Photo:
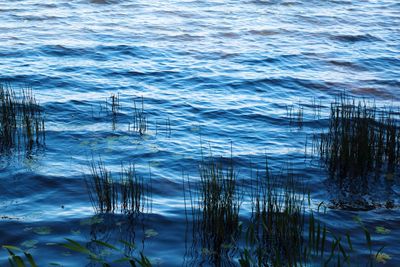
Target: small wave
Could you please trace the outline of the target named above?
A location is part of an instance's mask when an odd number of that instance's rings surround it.
[[[275,30],[269,29],[264,29],[262,30],[249,30],[247,33],[251,35],[268,36],[279,34],[279,32]]]
[[[386,99],[398,99],[397,94],[397,92],[392,93],[387,90],[383,90],[378,88],[370,87],[357,87],[355,88],[351,88],[351,92],[358,95],[363,96],[369,95],[369,96],[381,98]]]
[[[40,47],[40,51],[48,55],[59,56],[80,56],[84,54],[86,52],[84,48],[74,48],[61,45],[44,45]]]
[[[120,2],[116,0],[90,0],[90,3],[97,4],[114,4]]]
[[[334,60],[329,60],[328,63],[339,67],[343,67],[352,69],[361,71],[366,70],[366,68],[352,62],[339,60],[336,60],[332,59]]]
[[[354,35],[350,34],[342,34],[340,35],[336,35],[331,37],[331,39],[342,42],[354,43],[358,42],[362,42],[379,41],[380,39],[376,37],[369,34],[358,34]]]

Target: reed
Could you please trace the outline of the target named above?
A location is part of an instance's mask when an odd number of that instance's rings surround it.
[[[115,117],[119,114],[120,108],[120,95],[119,93],[115,94],[114,93],[110,95],[110,96],[106,101],[106,108],[109,113],[111,113],[111,115]]]
[[[234,237],[237,232],[239,220],[240,201],[237,195],[237,174],[235,171],[232,163],[227,168],[220,162],[212,160],[211,162],[203,162],[200,166],[200,176],[201,180],[200,191],[200,206],[202,213],[201,228],[210,234],[211,240],[206,240],[213,242],[213,248],[220,248],[221,245],[226,242],[230,243],[232,237]]]
[[[299,127],[297,128],[301,128],[303,127],[304,117],[304,109],[301,105],[301,103],[298,103],[297,106],[291,105],[287,105],[286,108],[287,117],[289,121],[289,125],[292,126]]]
[[[96,212],[101,213],[113,213],[119,210],[127,214],[138,214],[144,212],[146,207],[148,207],[148,194],[149,188],[145,186],[143,178],[137,175],[133,164],[126,168],[122,165],[121,169],[122,169],[119,180],[114,180],[110,171],[108,171],[102,161],[95,163],[93,160],[90,165],[91,175],[85,179],[90,200]]]
[[[22,89],[20,95],[17,95],[11,87],[6,87],[0,84],[0,152],[8,151],[13,148],[19,149],[23,148],[30,150],[35,146],[45,145],[45,126],[44,117],[42,113],[42,109],[36,100],[31,89]]]
[[[100,213],[109,212],[113,212],[117,209],[118,205],[118,187],[116,182],[112,179],[111,172],[107,170],[102,160],[97,163],[91,161],[90,168],[91,172],[90,177],[85,179],[90,199],[95,210]]]
[[[144,211],[146,204],[146,194],[147,190],[145,187],[143,178],[137,175],[135,168],[133,164],[132,164],[127,168],[122,167],[123,170],[121,174],[121,183],[120,188],[121,194],[121,205],[120,209],[126,213],[139,213]]]
[[[282,187],[278,185],[276,177],[271,175],[266,164],[266,169],[264,175],[257,174],[256,184],[253,187],[251,194],[252,213],[246,233],[246,242],[249,247],[241,257],[253,258],[253,266],[296,266],[305,261],[303,252],[305,245],[305,240],[303,236],[305,229],[305,221],[304,194],[297,194],[294,189],[294,181],[292,177],[289,177]],[[243,263],[247,261],[243,258]]]
[[[131,124],[129,126],[129,131],[133,131],[137,132],[141,135],[145,134],[148,128],[148,121],[147,116],[144,110],[144,101],[142,96],[141,101],[141,107],[138,107],[136,102],[134,99],[134,105],[133,120]]]
[[[229,164],[225,164],[222,159],[211,158],[210,160],[202,160],[199,166],[200,180],[198,186],[198,190],[192,192],[190,183],[188,182],[189,199],[184,198],[186,207],[186,199],[190,201],[191,207],[193,238],[195,245],[199,242],[202,252],[214,266],[221,266],[226,259],[229,258],[229,252],[240,235],[239,212],[241,204],[241,198],[239,192],[237,173],[233,165],[232,158]]]
[[[271,175],[267,163],[264,175],[257,174],[256,183],[253,187],[251,194],[252,213],[245,232],[245,242],[246,246],[241,248],[239,263],[241,267],[266,266],[274,266],[278,267],[285,266],[350,266],[353,261],[352,256],[354,251],[352,237],[348,232],[344,235],[337,233],[321,222],[322,216],[326,216],[326,208],[322,201],[316,210],[311,208],[311,198],[309,194],[296,192],[294,180],[291,176],[282,184],[277,183],[280,179]],[[365,235],[365,248],[370,251],[370,257],[364,260],[367,266],[372,266],[382,252],[383,246],[374,254],[372,250],[372,241],[371,234],[365,226],[360,224]]]
[[[358,101],[345,95],[343,95],[331,104],[329,129],[326,133],[322,133],[318,139],[317,149],[323,162],[327,167],[332,177],[338,178],[339,180],[350,179],[360,177],[364,178],[372,174],[378,176],[383,172],[392,175],[400,165],[400,139],[399,114],[390,109],[378,109],[375,105],[371,105],[363,101]]]

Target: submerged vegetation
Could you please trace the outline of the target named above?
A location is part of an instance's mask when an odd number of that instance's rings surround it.
[[[144,179],[137,174],[133,164],[126,168],[127,167],[122,166],[119,180],[114,180],[110,171],[107,170],[103,162],[91,162],[91,175],[85,179],[90,199],[96,212],[101,213],[113,213],[119,210],[120,211],[129,214],[136,214],[144,212],[149,206],[149,186],[145,185]]]
[[[34,146],[43,146],[45,142],[45,126],[44,117],[42,113],[42,109],[37,102],[33,94],[32,89],[22,89],[19,95],[17,94],[14,89],[0,84],[0,153],[4,153],[9,151],[12,149],[20,150],[25,149],[28,151],[32,150]]]
[[[303,126],[304,120],[304,108],[300,105],[302,104],[298,103],[297,106],[291,105],[286,106],[286,113],[289,123],[290,126],[295,126],[299,128],[300,130]]]
[[[199,166],[200,180],[197,190],[191,193],[191,186],[188,180],[188,192],[183,193],[189,193],[188,201],[190,201],[191,207],[193,234],[193,240],[198,241],[203,253],[208,257],[215,266],[219,266],[224,259],[221,254],[228,254],[230,249],[236,242],[240,235],[239,224],[239,213],[241,202],[237,178],[237,173],[233,165],[232,158],[229,164],[224,164],[222,160],[212,159],[208,161],[203,160]]]
[[[260,266],[295,266],[305,261],[304,256],[305,241],[303,237],[305,224],[304,193],[300,194],[295,191],[293,177],[287,177],[287,181],[283,182],[283,187],[279,186],[277,177],[272,177],[267,165],[264,175],[257,174],[256,185],[252,188],[251,199],[251,205],[252,211],[250,220],[246,234],[246,240],[250,248],[246,253],[250,253],[257,259],[255,265]]]
[[[113,92],[107,99],[105,105],[105,109],[101,104],[100,106],[99,117],[102,112],[103,108],[105,110],[109,119],[111,116],[112,128],[114,130],[116,130],[118,123],[125,122],[128,126],[128,132],[133,132],[137,133],[141,136],[146,134],[150,129],[151,126],[154,130],[156,135],[161,132],[165,133],[169,138],[171,135],[171,121],[169,117],[161,119],[156,119],[152,121],[149,120],[148,111],[145,110],[144,102],[144,98],[142,97],[133,100],[133,105],[127,103],[126,105],[122,106],[119,93],[115,94]],[[92,107],[92,118],[94,113],[93,108]],[[125,120],[122,118],[125,117]]]
[[[302,183],[289,173],[284,176],[279,176],[272,175],[267,165],[264,173],[258,172],[256,180],[245,190],[246,186],[239,182],[237,170],[234,166],[232,159],[227,165],[222,158],[218,160],[213,158],[207,162],[202,161],[200,168],[200,181],[195,188],[191,182],[184,182],[185,203],[190,202],[190,207],[187,211],[189,224],[193,234],[192,238],[193,243],[188,253],[193,257],[185,266],[207,262],[213,266],[234,266],[235,262],[243,267],[252,266],[307,266],[311,265],[332,266],[339,266],[348,265],[355,260],[352,255],[354,250],[352,238],[348,232],[344,235],[335,233],[321,221],[326,214],[326,207],[323,202],[317,206],[316,210],[312,207],[310,195],[306,192]],[[367,228],[361,224],[365,237],[366,242],[363,248],[370,252],[370,257],[364,260],[368,266],[372,266],[382,254],[383,246],[374,255],[373,251],[371,235]],[[240,209],[242,205],[250,206],[251,210],[250,218],[240,215]]]
[[[379,176],[381,172],[392,176],[400,164],[400,123],[399,125],[400,113],[395,112],[391,109],[378,109],[375,105],[370,105],[365,101],[357,101],[344,95],[331,104],[330,121],[328,132],[321,134],[318,150],[322,159],[332,176],[339,179],[351,179],[359,177],[366,177],[372,174]]]
[[[359,210],[370,210],[378,207],[393,208],[395,203],[385,187],[394,180],[398,174],[400,163],[400,113],[391,108],[385,107],[380,108],[364,100],[358,100],[344,94],[337,98],[330,106],[329,123],[327,130],[316,137],[314,147],[323,165],[328,169],[330,188],[334,194],[331,201],[333,207],[342,209]],[[379,190],[385,193],[378,194]]]
[[[141,101],[141,107],[137,107],[136,101],[134,101],[134,105],[133,118],[132,123],[129,124],[128,130],[137,132],[141,135],[145,134],[148,128],[148,120],[146,114],[144,110],[144,101],[142,96]]]
[[[111,94],[109,98],[110,102],[109,102],[107,98],[106,105],[107,109],[114,117],[117,116],[120,110],[120,97],[119,93],[115,94]]]

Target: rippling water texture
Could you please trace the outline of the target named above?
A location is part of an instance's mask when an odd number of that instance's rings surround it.
[[[306,108],[313,98],[325,108],[336,95],[344,90],[357,96],[374,97],[377,103],[398,105],[400,84],[400,4],[396,0],[368,1],[280,1],[212,0],[208,1],[54,0],[21,0],[17,1],[0,1],[0,81],[17,87],[32,86],[37,98],[45,110],[47,125],[46,148],[27,158],[22,155],[1,158],[0,209],[0,242],[29,248],[43,266],[51,262],[60,262],[68,266],[78,266],[83,259],[59,250],[54,244],[68,237],[83,242],[95,236],[106,236],[108,229],[92,229],[84,222],[94,214],[83,179],[89,172],[88,161],[99,156],[112,171],[119,171],[121,163],[135,162],[138,171],[147,179],[151,170],[154,200],[152,214],[136,236],[137,241],[146,236],[145,253],[166,267],[184,265],[185,243],[185,219],[182,197],[182,169],[194,180],[198,177],[197,163],[201,156],[201,143],[215,155],[230,155],[232,141],[233,158],[239,169],[251,165],[260,169],[267,153],[276,172],[290,164],[295,174],[308,182],[315,203],[331,201],[334,197],[326,181],[327,174],[315,161],[304,160],[306,138],[327,121],[315,117],[313,111]],[[391,229],[390,235],[372,235],[376,246],[386,245],[385,252],[393,257],[387,265],[399,265],[398,241],[400,237],[398,208],[392,209],[379,208],[363,212],[331,209],[326,223],[342,233],[349,230],[360,235],[356,243],[363,243],[364,237],[353,217],[357,215],[374,231],[375,225]],[[143,137],[128,131],[129,107],[142,98],[149,121],[149,129]],[[108,114],[104,115],[104,102],[113,94],[120,93],[121,111],[114,126]],[[304,124],[302,129],[290,126],[286,114],[286,105],[304,106]],[[380,187],[397,205],[400,189],[396,183]],[[107,224],[118,236],[127,231],[117,217]],[[149,234],[148,229],[154,229],[158,234]],[[169,118],[171,133],[165,125]],[[5,260],[6,255],[4,250],[0,259]],[[360,251],[361,257],[368,252]]]

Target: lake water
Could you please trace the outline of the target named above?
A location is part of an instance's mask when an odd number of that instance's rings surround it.
[[[208,1],[54,0],[44,1],[32,0],[2,1],[0,7],[0,82],[17,87],[31,86],[45,112],[46,126],[46,146],[35,151],[28,157],[20,153],[0,157],[0,243],[15,245],[28,250],[42,267],[54,262],[69,266],[83,266],[91,263],[83,256],[57,246],[68,238],[84,243],[94,238],[110,242],[129,236],[157,266],[194,266],[204,264],[189,259],[186,222],[182,182],[182,171],[193,181],[199,178],[198,164],[203,152],[211,150],[214,156],[232,157],[242,179],[249,177],[249,169],[262,169],[267,154],[272,171],[279,172],[289,165],[293,173],[308,185],[314,205],[324,201],[329,207],[323,222],[339,233],[351,232],[355,235],[354,243],[362,248],[365,238],[356,216],[371,232],[375,252],[385,244],[384,252],[391,256],[385,266],[400,266],[398,243],[400,238],[399,177],[389,184],[378,184],[371,197],[377,207],[365,210],[337,207],[332,204],[339,193],[329,184],[326,170],[314,159],[305,158],[304,153],[313,133],[318,133],[325,124],[331,101],[344,90],[356,96],[374,99],[378,105],[400,105],[400,2],[393,0],[371,1],[290,1],[212,0]],[[123,214],[96,217],[88,195],[84,178],[89,176],[91,159],[101,159],[109,170],[118,173],[122,164],[134,163],[137,171],[152,187],[152,211],[140,222],[129,223]],[[148,130],[142,135],[128,129],[134,103],[139,107],[143,104],[148,121]],[[304,109],[303,125],[290,125],[287,108]],[[111,94],[119,94],[120,110],[115,118],[106,110]],[[355,264],[368,256],[369,252],[360,248],[352,260]],[[375,233],[376,226],[391,230],[389,234]],[[316,115],[311,103],[321,105],[321,114]],[[384,203],[388,200],[394,202],[394,208],[386,209]],[[7,252],[3,249],[0,260],[6,262]],[[249,210],[244,204],[242,209],[244,219]]]

